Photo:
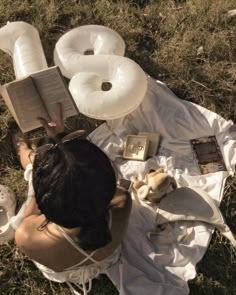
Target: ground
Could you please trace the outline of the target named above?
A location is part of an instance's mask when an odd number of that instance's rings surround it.
[[[236,0],[164,0],[142,1],[70,0],[0,0],[0,26],[4,25],[9,21],[21,20],[32,24],[38,29],[49,66],[53,64],[53,50],[56,42],[63,34],[74,27],[89,24],[98,24],[107,26],[117,31],[124,38],[126,45],[126,56],[134,60],[150,75],[166,83],[176,95],[182,99],[197,103],[216,112],[226,119],[236,123],[236,18],[227,18],[228,10],[236,9]],[[190,295],[231,295],[236,294],[236,252],[225,239],[215,233],[204,258],[197,266],[198,275],[190,284]],[[0,295],[16,295],[70,294],[67,286],[49,282],[42,276],[31,262],[11,242],[0,246]],[[8,185],[15,192],[19,206],[26,196],[26,184],[23,180],[23,173],[11,143],[11,136],[16,127],[14,121],[0,96],[0,183]],[[232,177],[227,181],[221,208],[226,219],[232,230],[236,233],[236,178]],[[14,80],[14,73],[11,57],[1,51],[0,56],[0,84]],[[116,294],[116,290],[106,276],[95,281],[91,294]],[[80,116],[68,123],[68,128],[83,127],[89,132],[101,123]]]

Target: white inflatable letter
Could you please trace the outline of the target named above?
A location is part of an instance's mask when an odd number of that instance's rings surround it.
[[[123,57],[125,50],[125,43],[118,33],[103,26],[89,25],[76,28],[63,35],[57,42],[54,53],[54,63],[59,66],[62,72],[67,78],[71,79],[69,86],[70,91],[80,112],[89,117],[106,120],[110,120],[122,117],[131,112],[140,104],[144,97],[147,87],[147,79],[145,74],[139,65],[130,59]]]
[[[10,22],[6,25],[0,29],[0,49],[6,52],[12,56],[15,74],[17,79],[24,77],[34,72],[39,71],[48,67],[38,32],[33,26],[27,23],[19,21],[20,22]]]
[[[81,62],[86,69],[86,65],[93,56],[102,55],[118,55],[123,56],[125,52],[125,45],[124,41],[118,33],[106,27],[97,25],[86,25],[71,30],[65,34],[60,38],[56,44],[54,52],[54,63],[59,66],[64,76],[70,79],[77,73],[82,71],[80,67]],[[101,67],[94,64],[95,69]]]

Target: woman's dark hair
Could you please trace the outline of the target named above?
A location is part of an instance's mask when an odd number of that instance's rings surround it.
[[[85,250],[93,250],[106,245],[111,239],[109,227],[108,209],[110,202],[114,195],[116,188],[116,179],[115,174],[109,159],[97,146],[85,139],[74,139],[64,143],[60,141],[62,134],[54,140],[50,139],[51,144],[45,145],[45,151],[41,146],[36,153],[33,168],[33,184],[37,205],[48,221],[53,222],[64,227],[69,228],[80,227],[79,239],[81,248]]]

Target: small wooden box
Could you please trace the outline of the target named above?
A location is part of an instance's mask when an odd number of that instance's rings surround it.
[[[146,160],[149,144],[149,140],[147,136],[139,135],[128,135],[127,138],[123,154],[123,158],[127,159],[144,161],[145,160]]]

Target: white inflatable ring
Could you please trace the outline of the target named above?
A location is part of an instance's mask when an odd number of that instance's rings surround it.
[[[137,63],[123,56],[125,49],[125,45],[123,40],[117,32],[102,26],[90,25],[73,29],[61,37],[57,42],[54,53],[54,63],[59,66],[62,72],[67,78],[71,79],[69,86],[70,91],[80,112],[90,117],[98,119],[109,120],[119,118],[133,111],[141,102],[145,95],[147,87],[147,79],[145,73]],[[93,55],[86,55],[91,52]]]
[[[42,70],[48,67],[38,32],[36,28],[29,24],[24,22],[18,21],[20,22],[9,22],[4,26],[0,30],[0,49],[6,52],[12,56],[15,74],[17,79],[27,76],[34,72]]]

